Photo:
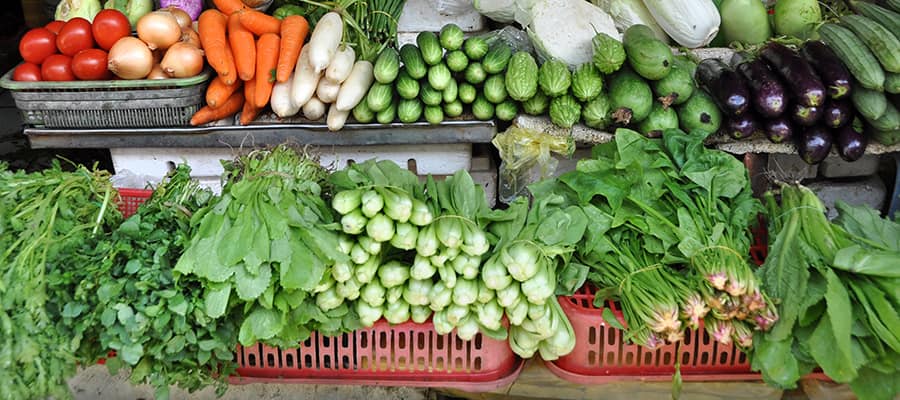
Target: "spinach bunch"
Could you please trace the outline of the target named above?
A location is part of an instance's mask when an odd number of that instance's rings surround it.
[[[122,219],[113,202],[114,196],[108,173],[79,166],[67,173],[56,161],[50,169],[30,174],[0,170],[0,307],[0,399],[71,398],[65,379],[75,374],[76,362],[92,362],[91,346],[82,346],[89,325],[75,318],[76,307],[68,304],[73,296],[69,289],[74,277],[70,272],[71,262],[94,237],[106,231]]]
[[[751,327],[766,328],[756,323],[756,318],[769,307],[749,266],[750,226],[762,208],[751,192],[746,170],[740,162],[726,153],[707,149],[703,146],[704,134],[670,130],[659,140],[649,139],[631,130],[618,129],[614,141],[594,147],[591,158],[579,161],[576,169],[553,180],[537,183],[529,188],[536,198],[559,197],[558,207],[578,206],[588,223],[574,260],[592,268],[587,279],[600,288],[596,301],[614,298],[620,300],[631,340],[650,347],[681,340],[685,327],[697,328],[702,320],[712,336],[724,345],[735,339],[741,346],[750,346],[752,339]],[[616,326],[622,326],[613,318],[606,318]]]
[[[859,399],[893,399],[900,390],[900,290],[900,224],[882,218],[874,210],[837,203],[839,215],[832,223],[827,220],[822,203],[813,192],[803,186],[786,184],[780,188],[780,204],[772,191],[766,194],[771,242],[768,256],[759,273],[769,293],[779,301],[778,308],[781,319],[768,333],[758,335],[751,358],[754,370],[760,371],[768,383],[785,388],[795,387],[798,379],[818,366],[834,381],[848,384]]]
[[[315,158],[283,145],[270,150],[259,150],[238,158],[236,162],[226,165],[227,182],[220,197],[193,215],[191,223],[196,228],[190,242],[175,266],[176,273],[199,280],[197,290],[203,293],[205,316],[211,320],[219,320],[233,311],[238,313],[240,324],[238,339],[241,344],[250,345],[258,341],[277,346],[293,346],[309,337],[312,330],[327,334],[335,334],[358,327],[357,315],[345,304],[326,312],[317,307],[313,294],[325,276],[328,267],[339,261],[347,262],[347,256],[338,251],[339,226],[322,197],[322,186],[327,174]]]

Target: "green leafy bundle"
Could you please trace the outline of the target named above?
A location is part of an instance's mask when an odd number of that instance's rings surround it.
[[[802,186],[784,184],[780,190],[780,205],[771,191],[766,196],[769,213],[769,233],[773,240],[766,260],[759,273],[769,294],[778,301],[778,309],[781,319],[768,333],[757,335],[751,364],[769,384],[785,388],[795,387],[798,379],[818,366],[834,381],[848,384],[859,399],[894,399],[900,391],[900,294],[900,224],[881,218],[876,211],[864,207],[856,208],[838,202],[839,215],[833,223],[827,220],[822,203],[812,191]]]
[[[311,331],[315,330],[325,334],[335,334],[356,328],[359,324],[355,314],[349,307],[344,306],[326,312],[320,309],[311,295],[323,279],[328,266],[347,261],[347,256],[338,251],[339,227],[321,196],[323,182],[327,174],[315,158],[283,145],[270,150],[255,151],[226,166],[227,182],[219,199],[194,214],[191,221],[196,229],[189,245],[175,267],[177,273],[199,279],[203,292],[206,317],[215,320],[225,317],[232,310],[238,311],[241,323],[238,339],[242,345],[251,345],[258,341],[277,346],[293,346],[309,337]]]
[[[746,171],[741,163],[726,153],[706,149],[703,145],[704,133],[686,134],[678,130],[666,131],[662,140],[649,139],[633,131],[619,128],[613,142],[596,146],[590,159],[580,160],[576,169],[555,179],[530,186],[535,197],[561,196],[561,204],[580,206],[587,224],[583,240],[578,244],[575,260],[592,268],[587,279],[600,288],[596,300],[619,299],[632,341],[652,348],[661,344],[681,340],[685,328],[697,328],[703,320],[706,329],[719,343],[730,344],[734,338],[744,348],[752,343],[751,327],[765,329],[769,326],[757,324],[755,317],[773,308],[765,299],[749,266],[750,227],[762,206],[752,197]],[[619,325],[612,317],[610,324]]]
[[[0,306],[0,399],[71,398],[66,380],[75,373],[76,361],[90,361],[93,355],[81,347],[88,324],[73,318],[77,312],[68,304],[74,295],[69,289],[73,281],[69,263],[94,237],[120,221],[121,217],[113,202],[115,192],[110,184],[108,173],[77,166],[73,172],[64,172],[57,162],[48,170],[30,174],[0,170]]]
[[[99,339],[99,351],[116,350],[117,356],[106,361],[112,374],[125,365],[131,368],[131,381],[136,384],[151,383],[156,389],[156,399],[169,398],[169,385],[178,385],[192,392],[216,383],[220,394],[227,388],[227,378],[235,367],[233,351],[236,345],[236,328],[230,319],[214,320],[207,316],[199,280],[192,276],[178,277],[172,268],[191,239],[190,217],[210,201],[212,194],[190,178],[190,169],[182,164],[159,184],[146,202],[107,237],[92,245],[76,257],[71,273],[78,277],[72,291],[76,297],[65,306],[65,317],[92,323],[91,335]]]

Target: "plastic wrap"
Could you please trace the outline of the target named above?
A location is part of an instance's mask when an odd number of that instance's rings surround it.
[[[479,36],[487,42],[489,46],[493,46],[495,42],[500,42],[504,43],[511,48],[513,52],[522,51],[532,53],[534,52],[534,48],[526,32],[513,26],[505,26],[504,28],[492,31]]]
[[[498,197],[501,202],[509,203],[519,196],[526,195],[527,185],[552,176],[556,169],[559,161],[550,154],[554,153],[568,157],[573,153],[575,148],[574,141],[570,136],[562,137],[548,134],[533,130],[512,126],[506,131],[494,137],[492,143],[498,150],[502,162],[499,168],[500,182]]]
[[[466,15],[474,11],[473,0],[430,0],[430,2],[441,15],[450,16]]]

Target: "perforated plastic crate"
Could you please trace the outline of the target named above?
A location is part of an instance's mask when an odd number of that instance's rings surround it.
[[[9,89],[25,124],[44,128],[123,128],[188,126],[191,117],[202,105],[206,85],[211,75],[207,68],[201,74],[189,78],[154,80],[122,80],[54,82],[18,82],[11,79],[14,70],[8,71],[0,80],[0,87]]]

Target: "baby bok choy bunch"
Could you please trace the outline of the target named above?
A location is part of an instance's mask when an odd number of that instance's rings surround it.
[[[246,346],[258,341],[277,346],[294,346],[315,330],[327,335],[358,328],[356,314],[348,307],[324,307],[318,296],[328,267],[348,260],[348,256],[338,250],[340,233],[331,212],[320,193],[327,174],[313,155],[282,145],[270,150],[256,150],[226,166],[226,181],[221,198],[194,214],[192,224],[198,225],[193,238],[175,267],[175,272],[198,279],[203,290],[206,316],[214,320],[225,317],[229,312],[236,312],[240,321],[239,343]]]
[[[430,274],[421,273],[420,258],[413,254],[422,232],[434,219],[433,211],[424,200],[424,187],[415,175],[391,161],[368,160],[332,174],[330,180],[336,191],[331,202],[332,207],[339,215],[343,234],[339,243],[339,250],[348,256],[348,261],[336,263],[325,279],[333,282],[328,290],[319,294],[317,299],[323,308],[336,307],[344,300],[355,301],[355,308],[364,326],[370,326],[383,317],[390,323],[397,324],[412,320],[418,323],[425,322],[431,315],[429,295],[433,285]],[[432,269],[426,258],[427,269]]]

